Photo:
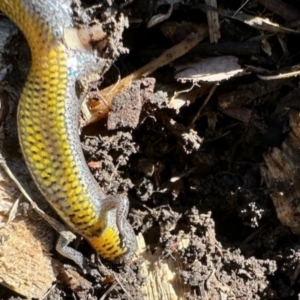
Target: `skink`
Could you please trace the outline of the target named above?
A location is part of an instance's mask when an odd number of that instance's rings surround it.
[[[81,147],[78,132],[79,117],[81,104],[75,92],[75,83],[77,78],[83,75],[88,65],[96,64],[96,55],[88,53],[79,53],[66,47],[63,42],[63,35],[64,29],[71,26],[71,17],[70,0],[0,0],[0,10],[5,14],[20,28],[28,42],[31,50],[32,61],[30,71],[21,96],[18,111],[18,129],[20,142],[25,161],[35,182],[42,193],[51,205],[70,228],[84,237],[101,256],[112,261],[129,261],[132,257],[136,247],[135,235],[132,228],[126,219],[129,205],[128,199],[125,195],[107,196],[102,190],[87,167]],[[65,245],[62,240],[58,243],[57,250],[63,255],[73,260],[82,267],[84,259],[80,253]]]

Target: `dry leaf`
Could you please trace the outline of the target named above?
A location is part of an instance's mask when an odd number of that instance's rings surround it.
[[[189,81],[196,82],[201,81],[216,82],[229,79],[239,73],[243,72],[243,70],[238,63],[238,58],[231,56],[223,56],[219,57],[213,57],[204,59],[198,62],[183,65],[179,65],[175,66],[177,74],[175,76],[176,79],[183,82]]]

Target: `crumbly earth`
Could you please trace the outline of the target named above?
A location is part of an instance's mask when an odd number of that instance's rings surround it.
[[[209,42],[205,41],[185,56],[179,59],[180,63],[194,62],[210,55],[233,55],[239,58],[239,63],[248,69],[249,74],[221,81],[206,106],[202,106],[213,84],[199,83],[203,91],[196,96],[191,95],[178,109],[170,108],[168,99],[176,92],[189,89],[192,84],[183,84],[174,80],[174,66],[166,66],[158,70],[149,78],[136,82],[119,98],[120,107],[113,107],[108,119],[84,129],[82,136],[82,145],[90,169],[103,188],[109,193],[128,192],[131,202],[129,219],[136,233],[143,233],[149,252],[155,253],[158,248],[162,249],[160,260],[172,258],[175,253],[179,255],[181,264],[180,276],[188,289],[184,299],[298,299],[300,294],[300,281],[299,272],[300,254],[299,237],[279,222],[270,195],[272,191],[261,178],[261,167],[264,163],[263,154],[273,147],[280,147],[290,131],[288,114],[292,110],[299,110],[298,77],[266,81],[261,80],[255,75],[259,68],[276,71],[296,65],[299,61],[299,36],[286,33],[277,36],[254,28],[236,20],[220,16],[221,26],[221,46],[213,49]],[[115,63],[122,77],[145,64],[179,41],[186,33],[178,24],[183,21],[193,24],[206,23],[206,16],[199,1],[185,1],[175,4],[171,17],[164,22],[174,22],[166,33],[161,23],[148,30],[145,25],[155,13],[154,1],[136,1],[124,7],[123,11],[129,16],[130,26],[123,33],[123,46],[129,49],[129,54],[122,54]],[[147,279],[140,275],[141,258],[130,265],[121,268],[107,262],[102,265],[91,264],[91,269],[87,275],[82,274],[73,267],[67,266],[59,271],[58,283],[45,299],[100,299],[106,293],[106,299],[142,299],[140,288]],[[14,86],[14,77],[18,71],[24,82],[28,55],[27,50],[22,50],[16,54],[17,45],[21,50],[26,43],[18,33],[6,50],[6,56],[14,61],[21,56],[24,63],[14,66],[13,77],[7,76],[7,86]],[[256,3],[248,3],[244,9],[253,16],[272,17],[274,22],[285,24],[280,17]],[[88,23],[91,16],[105,19],[104,7],[97,8],[96,1],[85,0],[87,10],[83,20]],[[15,149],[17,141],[13,118],[13,109],[8,109],[9,117],[6,125],[8,146]],[[100,89],[116,81],[118,75],[115,67],[106,74]],[[219,1],[217,6],[234,11],[239,9],[240,1]],[[88,258],[95,262],[94,253],[83,240],[77,248]],[[0,288],[0,299],[19,299],[19,295],[13,294],[8,288]],[[111,28],[107,25],[116,40],[125,26]],[[111,56],[117,55],[124,50],[111,43]],[[184,249],[178,246],[183,236],[190,241]],[[167,3],[158,8],[160,13],[165,14],[169,7]],[[101,84],[95,83],[91,88],[91,94],[95,93]],[[71,264],[53,251],[53,255],[67,264]],[[122,5],[125,1],[115,1],[115,5]],[[79,14],[76,4],[74,0],[74,10]],[[292,8],[300,11],[299,5]],[[18,92],[22,88],[18,82]]]

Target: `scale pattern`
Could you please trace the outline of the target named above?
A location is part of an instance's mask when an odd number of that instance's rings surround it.
[[[20,143],[25,160],[34,180],[45,197],[65,222],[75,231],[84,236],[101,256],[110,260],[122,259],[129,260],[135,249],[135,237],[132,229],[126,219],[128,208],[128,200],[126,196],[107,197],[101,189],[90,172],[86,164],[80,144],[78,133],[78,123],[81,104],[77,98],[75,93],[76,67],[70,63],[70,54],[62,42],[63,26],[70,26],[71,20],[70,7],[65,4],[69,1],[55,0],[0,0],[0,8],[23,32],[30,46],[32,58],[31,68],[21,96],[18,112],[18,127]]]

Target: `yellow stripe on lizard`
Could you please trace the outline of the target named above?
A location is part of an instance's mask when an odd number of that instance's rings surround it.
[[[25,36],[31,49],[32,62],[29,74],[21,96],[18,112],[18,129],[20,142],[25,161],[39,189],[58,214],[68,225],[71,229],[83,236],[102,257],[110,260],[127,261],[131,259],[136,247],[135,237],[131,227],[126,219],[128,211],[128,199],[125,195],[107,196],[101,189],[87,167],[80,144],[78,132],[78,125],[81,104],[75,93],[75,82],[77,77],[84,72],[85,64],[92,60],[96,61],[95,55],[90,53],[81,53],[68,49],[64,44],[62,39],[64,28],[71,26],[70,0],[0,0],[0,10],[10,18],[18,26]],[[59,242],[57,249],[60,253],[82,266],[82,256],[76,251]]]

